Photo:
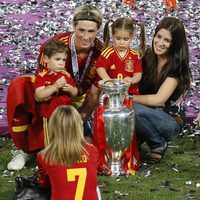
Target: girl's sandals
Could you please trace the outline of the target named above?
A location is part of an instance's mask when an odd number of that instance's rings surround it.
[[[160,163],[161,160],[163,156],[163,153],[159,151],[149,151],[151,152],[147,154],[147,161],[149,164],[153,164]]]
[[[160,163],[161,160],[168,146],[167,142],[166,142],[163,147],[164,148],[157,149],[159,148],[155,149],[153,149],[150,151],[151,152],[147,154],[147,161],[149,164],[153,164]]]

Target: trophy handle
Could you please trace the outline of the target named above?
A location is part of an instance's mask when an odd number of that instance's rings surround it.
[[[130,96],[127,91],[124,93],[126,99],[129,99],[130,97]]]
[[[104,93],[104,94],[101,95],[100,100],[99,102],[100,106],[104,106],[104,100],[107,96],[108,98],[108,95]]]

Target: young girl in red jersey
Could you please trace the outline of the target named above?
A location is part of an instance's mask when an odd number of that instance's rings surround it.
[[[129,89],[128,93],[131,95],[135,94],[139,94],[138,83],[142,76],[142,63],[140,59],[140,55],[144,54],[145,41],[144,26],[137,23],[133,20],[128,18],[120,17],[114,21],[110,20],[105,24],[104,33],[104,40],[105,46],[107,46],[101,54],[98,59],[97,64],[97,74],[99,75],[100,79],[107,80],[115,78],[120,79],[124,79],[128,82],[131,83]],[[105,106],[98,106],[95,113],[94,126],[94,144],[98,147],[100,155],[99,171],[105,174],[109,175],[113,172],[106,166],[107,164],[105,159],[106,149],[106,142],[104,129],[98,127],[105,127],[102,114]],[[134,173],[135,168],[131,158],[132,156],[137,154],[136,141],[133,137],[132,143],[126,152],[124,152],[123,161],[125,163],[123,167],[125,173],[127,168],[129,160],[130,164],[129,172]],[[140,38],[140,42],[139,53],[131,48],[130,49],[130,45],[132,41],[135,28],[136,24],[140,27],[141,31]],[[112,29],[113,45],[108,46],[110,39],[109,28],[109,23],[112,22],[111,29]],[[131,106],[131,101],[128,100],[123,102],[129,106]],[[137,156],[137,163],[139,167],[139,156]],[[97,81],[96,79],[96,85],[98,86]]]
[[[129,94],[139,94],[138,87],[138,83],[142,76],[142,64],[140,59],[140,54],[144,54],[145,42],[145,36],[144,27],[142,24],[138,24],[133,20],[129,18],[120,17],[114,21],[110,20],[105,24],[104,31],[104,37],[105,47],[109,44],[110,39],[109,28],[109,23],[112,22],[112,30],[113,44],[109,46],[103,51],[98,59],[97,66],[97,72],[100,78],[104,80],[108,80],[111,78],[126,79],[131,85],[129,89]],[[134,32],[136,25],[140,26],[141,31],[140,38],[140,42],[139,53],[131,48],[130,47],[134,34]]]
[[[55,110],[52,115],[49,122],[49,129],[48,138],[45,138],[45,147],[37,156],[38,165],[39,169],[39,181],[43,186],[47,186],[51,184],[51,188],[52,194],[51,199],[54,200],[75,200],[73,199],[82,200],[89,200],[87,199],[98,200],[97,189],[97,168],[99,156],[98,151],[94,145],[86,143],[83,133],[83,123],[80,115],[74,107],[70,106],[61,106]]]

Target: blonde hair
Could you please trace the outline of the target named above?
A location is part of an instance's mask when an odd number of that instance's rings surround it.
[[[97,28],[99,29],[102,23],[102,19],[103,19],[102,15],[98,8],[92,5],[85,4],[87,5],[82,5],[78,7],[75,11],[73,19],[73,25],[76,26],[78,22],[78,21],[85,20],[92,21],[97,23]]]
[[[45,146],[44,150],[40,153],[42,154],[42,159],[52,165],[55,164],[70,165],[75,163],[81,159],[82,155],[87,153],[83,146],[86,142],[83,135],[83,123],[80,115],[74,107],[70,106],[60,106],[55,110],[50,118],[48,126],[48,134],[48,141],[45,134]]]

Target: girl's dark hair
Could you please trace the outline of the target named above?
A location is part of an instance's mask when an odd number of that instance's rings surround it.
[[[141,56],[143,56],[145,51],[145,32],[144,25],[142,24],[137,23],[135,20],[129,18],[123,17],[119,17],[121,18],[117,18],[114,22],[113,20],[109,20],[105,23],[104,30],[103,38],[104,42],[104,46],[106,47],[108,46],[110,41],[109,24],[110,23],[112,22],[111,29],[112,27],[112,34],[115,34],[116,30],[121,29],[125,29],[123,30],[129,31],[130,35],[133,35],[135,29],[137,24],[140,28],[140,41],[139,50],[138,50]]]
[[[55,39],[51,39],[46,42],[44,49],[43,54],[49,57],[49,58],[55,54],[56,53],[65,53],[67,56],[68,52],[68,48],[65,44],[65,43],[58,39],[54,38]]]
[[[153,82],[155,87],[157,90],[166,78],[170,71],[178,81],[178,88],[179,94],[183,94],[188,90],[190,89],[191,73],[189,66],[188,44],[187,43],[185,30],[183,25],[181,21],[178,19],[174,17],[164,17],[159,23],[155,30],[152,43],[152,49],[151,54],[147,52],[143,60],[144,71],[145,70],[145,66],[146,64],[148,70],[148,74],[144,72],[144,76],[146,74],[143,78],[142,82],[144,87],[149,85],[149,84]],[[168,60],[160,74],[158,78],[157,75],[157,66],[158,62],[157,57],[154,51],[153,42],[156,35],[160,29],[164,29],[168,30],[171,34],[172,35],[172,39],[168,54]],[[157,77],[157,80],[154,78]]]

